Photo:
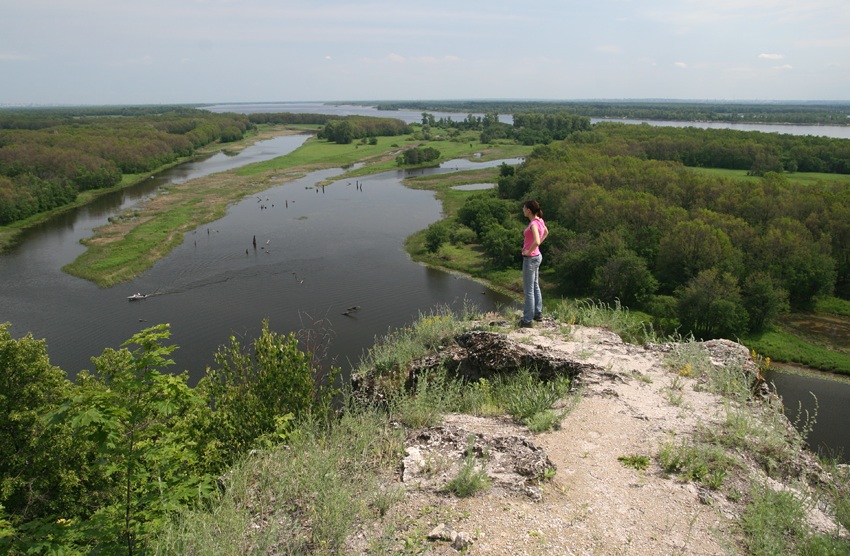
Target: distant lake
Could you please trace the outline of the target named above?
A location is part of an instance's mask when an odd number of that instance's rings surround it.
[[[474,184],[468,184],[460,185],[452,187],[452,189],[463,191],[474,191],[492,189],[497,186],[495,183],[478,183]]]
[[[229,112],[246,114],[257,113],[274,113],[278,112],[331,114],[343,116],[352,115],[397,118],[409,123],[419,123],[422,119],[422,110],[407,110],[385,111],[368,106],[306,102],[294,102],[292,103],[266,103],[222,104],[207,106],[203,108],[216,113]],[[734,129],[742,131],[754,131],[798,135],[808,135],[850,139],[850,126],[789,125],[785,124],[760,124],[721,122],[691,122],[660,120],[618,119],[605,119],[591,118],[591,123],[610,121],[632,124],[646,123],[653,126],[680,127],[695,127],[707,129]],[[468,114],[447,112],[427,111],[437,119],[449,117],[456,121],[464,119]],[[511,115],[499,114],[499,121],[512,125],[513,119]],[[484,116],[481,112],[474,116]]]

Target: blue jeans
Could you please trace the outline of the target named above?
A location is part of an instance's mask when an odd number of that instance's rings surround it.
[[[524,292],[523,321],[527,322],[531,322],[535,314],[542,313],[542,297],[538,278],[540,265],[542,261],[542,255],[538,255],[533,257],[523,257],[522,275]]]

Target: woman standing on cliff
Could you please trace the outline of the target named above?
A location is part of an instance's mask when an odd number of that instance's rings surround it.
[[[523,232],[524,239],[522,251],[523,260],[522,273],[524,296],[523,316],[519,323],[519,327],[531,327],[533,320],[542,321],[542,296],[539,284],[539,268],[542,261],[542,257],[539,247],[547,237],[549,233],[544,221],[542,209],[536,200],[528,200],[523,205],[523,215],[529,219],[529,225]]]

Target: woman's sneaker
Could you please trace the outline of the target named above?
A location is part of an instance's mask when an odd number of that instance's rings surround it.
[[[536,313],[533,318],[534,321],[541,322],[543,318],[542,315],[542,313]]]
[[[525,321],[521,319],[520,321],[519,319],[518,326],[521,328],[529,328],[533,327],[533,322],[529,321]]]

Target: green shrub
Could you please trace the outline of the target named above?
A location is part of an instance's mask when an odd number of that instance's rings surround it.
[[[553,412],[552,407],[570,390],[570,380],[566,377],[558,377],[550,381],[543,381],[534,373],[527,369],[523,369],[517,373],[510,375],[500,375],[494,381],[495,396],[499,403],[512,418],[519,423],[527,426],[532,423],[538,426],[542,423],[548,423],[553,428],[557,428],[567,411]],[[548,416],[537,416],[547,412],[554,415]]]
[[[265,435],[275,432],[276,419],[289,414],[299,419],[311,414],[321,416],[329,414],[331,401],[336,392],[333,385],[339,370],[332,368],[329,374],[322,378],[312,354],[301,350],[294,334],[280,335],[270,330],[268,322],[264,320],[261,333],[249,349],[244,348],[235,336],[231,336],[229,345],[221,347],[215,355],[216,366],[208,369],[205,377],[199,382],[198,389],[204,396],[212,410],[209,416],[200,424],[205,430],[207,443],[218,445],[223,464],[229,464],[239,455],[255,447],[255,441]]]

